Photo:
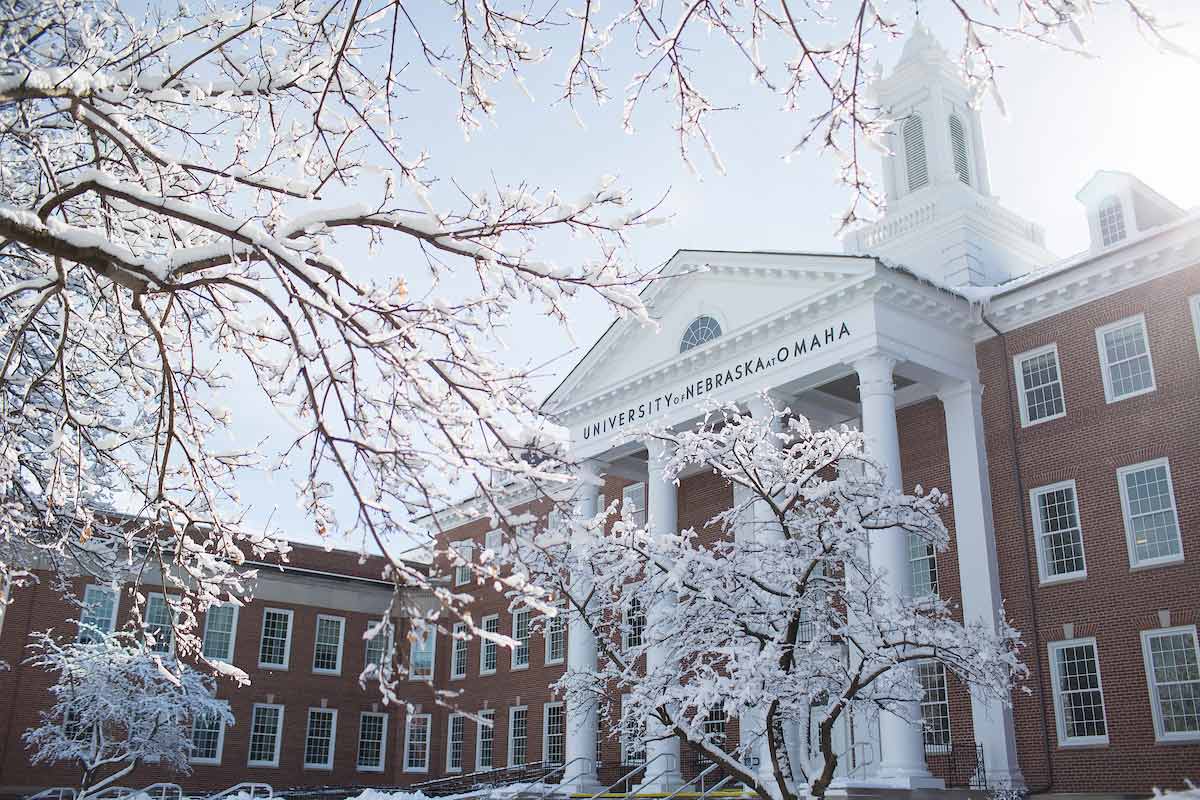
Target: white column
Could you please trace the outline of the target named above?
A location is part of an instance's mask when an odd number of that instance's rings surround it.
[[[595,759],[598,721],[598,715],[595,697],[576,697],[567,699],[567,723],[565,755],[567,765],[561,782],[577,793],[594,793],[600,790]],[[572,614],[569,624],[567,660],[569,672],[595,674],[597,670],[597,643],[592,631],[579,614]],[[581,473],[575,503],[575,516],[580,519],[590,518],[598,512],[597,503],[601,487],[600,477],[595,471],[585,468]],[[571,575],[571,595],[581,602],[591,592],[592,580],[585,570],[576,569]]]
[[[973,382],[961,381],[943,388],[938,395],[944,405],[951,476],[951,491],[964,617],[966,622],[979,621],[995,632],[1002,603],[981,404],[983,388]],[[983,747],[984,761],[990,784],[1024,788],[1025,782],[1019,766],[1011,707],[999,702],[972,696],[972,717],[975,742]]]
[[[675,534],[678,530],[677,485],[664,477],[664,467],[672,452],[672,445],[653,439],[648,441],[647,520],[650,535]],[[659,722],[651,720],[647,727],[647,766],[637,791],[641,793],[672,792],[681,785],[679,738]],[[662,634],[662,616],[664,611],[677,602],[675,592],[660,592],[647,609],[647,633],[652,638],[646,657],[648,672],[662,668],[666,664],[669,648],[653,643]]]
[[[883,353],[873,353],[857,360],[853,365],[859,376],[863,431],[868,454],[886,470],[886,483],[893,488],[903,488],[893,377],[895,359]],[[896,705],[896,713],[880,712],[880,759],[876,777],[887,785],[915,788],[941,784],[930,775],[925,762],[919,699]],[[884,583],[899,596],[912,596],[912,584],[906,534],[901,528],[873,533],[870,544],[870,556],[872,567],[885,573]]]

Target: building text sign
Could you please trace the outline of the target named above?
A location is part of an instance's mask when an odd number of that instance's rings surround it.
[[[817,332],[795,339],[791,345],[783,345],[773,352],[758,355],[688,383],[597,420],[590,421],[583,426],[583,439],[586,440],[619,430],[652,417],[666,410],[691,401],[757,374],[783,364],[789,360],[802,358],[851,335],[847,322],[843,321],[838,325],[830,326]]]

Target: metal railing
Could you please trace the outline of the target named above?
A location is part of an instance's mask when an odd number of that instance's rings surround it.
[[[684,790],[698,781],[702,781],[707,774],[717,769],[720,765],[715,762],[704,769],[691,779],[684,783],[667,797],[663,800],[672,800],[684,792]],[[700,785],[703,787],[703,783]]]
[[[659,753],[659,754],[622,775],[618,780],[588,798],[588,800],[597,800],[604,795],[611,793],[616,787],[628,782],[633,776],[640,772],[644,772],[653,763],[664,758],[674,762],[675,754],[667,753]],[[667,768],[655,774],[653,778],[645,778],[642,783],[648,783],[678,768],[674,763]],[[627,786],[627,793],[632,793],[632,787]]]
[[[25,800],[76,800],[77,794],[77,790],[72,787],[50,787],[28,796]]]
[[[274,796],[274,790],[270,784],[258,782],[242,782],[229,787],[219,792],[208,796],[205,800],[223,800],[245,793],[250,800],[256,800],[260,797],[264,800],[272,800]]]
[[[525,785],[524,790],[527,790],[537,782],[543,785],[543,790],[538,796],[539,800],[543,799],[555,789],[559,788],[554,784],[549,783],[549,779],[556,774],[561,772],[565,778],[566,769],[570,766],[576,763],[582,762],[586,765],[592,763],[592,759],[581,756],[575,758],[570,761],[563,764],[555,769],[545,773],[536,781],[533,781]]]
[[[538,761],[520,765],[501,767],[426,781],[406,787],[395,787],[407,791],[420,791],[428,795],[453,794],[456,790],[509,785],[524,781],[534,783],[544,779],[549,770],[544,762]]]
[[[93,793],[85,792],[79,795],[79,800],[117,800],[135,794],[135,790],[128,787],[118,786],[106,786]]]
[[[137,796],[137,800],[143,800],[143,796],[152,800],[183,800],[184,796],[183,791],[180,785],[175,783],[159,782],[138,790],[132,793]]]
[[[713,794],[721,789],[730,782],[736,779],[736,776],[732,775],[728,775],[718,782],[711,788],[705,791],[696,798],[696,800],[706,800]]]

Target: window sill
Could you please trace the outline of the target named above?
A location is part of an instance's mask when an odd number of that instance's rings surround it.
[[[363,773],[381,774],[385,772],[385,768],[381,766],[382,767],[356,767],[356,772]]]
[[[278,671],[288,671],[288,665],[266,664],[260,662],[258,665],[258,669]]]
[[[1106,736],[1104,739],[1088,740],[1079,742],[1061,741],[1058,744],[1058,749],[1063,750],[1096,749],[1108,748],[1110,744]]]
[[[313,668],[312,673],[316,675],[329,676],[340,677],[341,673],[340,669],[335,671],[331,670],[324,670]]]
[[[1172,746],[1184,745],[1184,746],[1200,744],[1200,732],[1193,733],[1166,735],[1165,736],[1156,734],[1155,741],[1155,745]]]
[[[263,768],[278,769],[278,763],[256,762],[248,762],[248,768]]]
[[[1085,571],[1081,573],[1072,573],[1064,575],[1047,578],[1039,578],[1039,586],[1046,587],[1083,582],[1087,579],[1087,573]]]
[[[484,670],[481,669],[478,676],[483,677],[492,676],[496,674],[496,670]]]
[[[523,671],[529,669],[529,664],[524,664],[522,665],[513,665],[510,667],[510,671]]]
[[[1106,404],[1114,404],[1126,400],[1152,393],[1156,391],[1156,384],[1147,388],[1119,396],[1109,396],[1106,392]]]
[[[557,659],[555,660],[549,660],[545,661],[545,666],[559,666],[564,665],[565,659]]]
[[[1028,420],[1022,416],[1021,423],[1021,429],[1027,429],[1032,428],[1042,424],[1056,420],[1065,418],[1067,414],[1065,411],[1060,413],[1040,418],[1036,420]]]
[[[1129,572],[1139,572],[1156,568],[1174,565],[1183,563],[1185,559],[1182,553],[1180,555],[1151,560],[1130,565]]]
[[[327,766],[325,765],[313,765],[305,764],[302,768],[306,771],[327,772],[331,772],[333,769],[332,765]]]
[[[428,768],[421,769],[413,768],[406,768],[401,771],[405,774],[428,774],[429,771]]]

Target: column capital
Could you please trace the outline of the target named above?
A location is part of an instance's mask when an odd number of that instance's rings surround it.
[[[894,367],[899,362],[897,358],[885,352],[876,350],[854,359],[851,364],[859,376],[859,387],[860,397],[885,395],[890,396],[894,394]]]
[[[789,407],[788,399],[781,391],[767,389],[757,392],[742,401],[752,416],[756,418],[761,418],[771,415],[773,406],[775,411],[782,411]]]
[[[645,445],[647,450],[649,466],[651,473],[662,468],[673,455],[676,448],[676,442],[664,439],[652,437],[645,440]]]
[[[937,388],[936,395],[943,404],[966,397],[970,397],[977,402],[981,399],[984,390],[984,386],[975,381],[965,380],[949,380],[940,384]]]

